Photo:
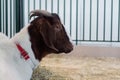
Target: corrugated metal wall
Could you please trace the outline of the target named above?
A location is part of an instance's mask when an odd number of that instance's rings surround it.
[[[23,17],[22,12],[23,14],[22,10],[23,12],[23,2],[22,1],[24,0],[0,0],[0,31],[4,33],[10,37],[12,37],[15,33],[19,31],[22,26],[23,28],[23,18],[22,20]]]
[[[120,18],[119,13],[120,15],[119,10],[120,4],[119,0],[25,0],[24,2],[24,6],[25,10],[24,13],[25,15],[29,13],[32,10],[36,9],[40,9],[47,10],[51,12],[58,13],[60,16],[63,23],[68,30],[70,34],[72,37],[73,41],[77,44],[83,42],[120,42],[120,30],[119,21],[120,23],[119,16]],[[25,16],[25,23],[27,23],[29,21],[27,16],[26,18]]]
[[[17,27],[12,27],[15,26],[16,22],[14,21],[16,20],[15,17],[16,17],[15,14],[16,16],[14,9],[15,11],[15,4],[14,6],[15,2],[13,0],[9,1],[11,0],[1,0],[1,8],[0,6],[1,10],[1,22],[0,26],[2,26],[0,28],[1,32],[2,32],[9,36],[13,36],[13,32],[14,34],[16,32],[15,28]]]
[[[56,13],[60,16],[63,23],[72,37],[72,39],[76,45],[82,42],[120,42],[120,1],[118,0],[18,0],[1,0],[0,16],[0,26],[1,24],[0,30],[5,33],[9,36],[12,36],[17,32],[25,25],[29,23],[29,19],[28,14],[31,10],[37,9],[41,9]]]

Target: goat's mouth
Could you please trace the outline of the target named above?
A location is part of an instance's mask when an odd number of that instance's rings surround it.
[[[73,49],[71,50],[66,50],[65,52],[66,54],[71,52]]]
[[[70,53],[73,49],[73,47],[69,48],[71,49],[67,49],[66,48],[65,53]]]
[[[70,53],[73,49],[73,45],[71,43],[69,46],[65,47],[65,53]]]
[[[71,52],[73,49],[73,47],[69,47],[68,49],[67,47],[63,49],[59,49],[58,53],[66,53],[66,54]]]

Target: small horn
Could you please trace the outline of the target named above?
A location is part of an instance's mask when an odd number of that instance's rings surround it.
[[[47,12],[49,11],[43,10],[34,10],[30,12],[30,19],[34,16],[43,16],[52,17],[51,13]]]

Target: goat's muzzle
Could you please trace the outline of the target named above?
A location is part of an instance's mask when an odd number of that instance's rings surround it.
[[[73,45],[70,45],[72,46],[66,47],[65,52],[66,53],[70,53],[73,49]]]
[[[58,49],[60,50],[56,53],[66,53],[66,54],[71,52],[73,49],[73,45],[71,44],[70,43],[68,47],[68,45],[63,48],[64,49]]]

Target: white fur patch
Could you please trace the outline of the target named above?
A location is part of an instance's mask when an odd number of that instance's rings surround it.
[[[31,48],[31,44],[29,40],[28,30],[27,29],[29,25],[28,25],[25,27],[11,39],[10,39],[5,35],[1,33],[0,34],[0,80],[30,80],[33,70],[39,63],[38,60],[36,60],[32,50]],[[20,53],[18,49],[17,48],[15,43],[19,43],[28,53],[28,54],[30,57],[30,59],[26,61],[25,62],[24,58],[22,58]]]

